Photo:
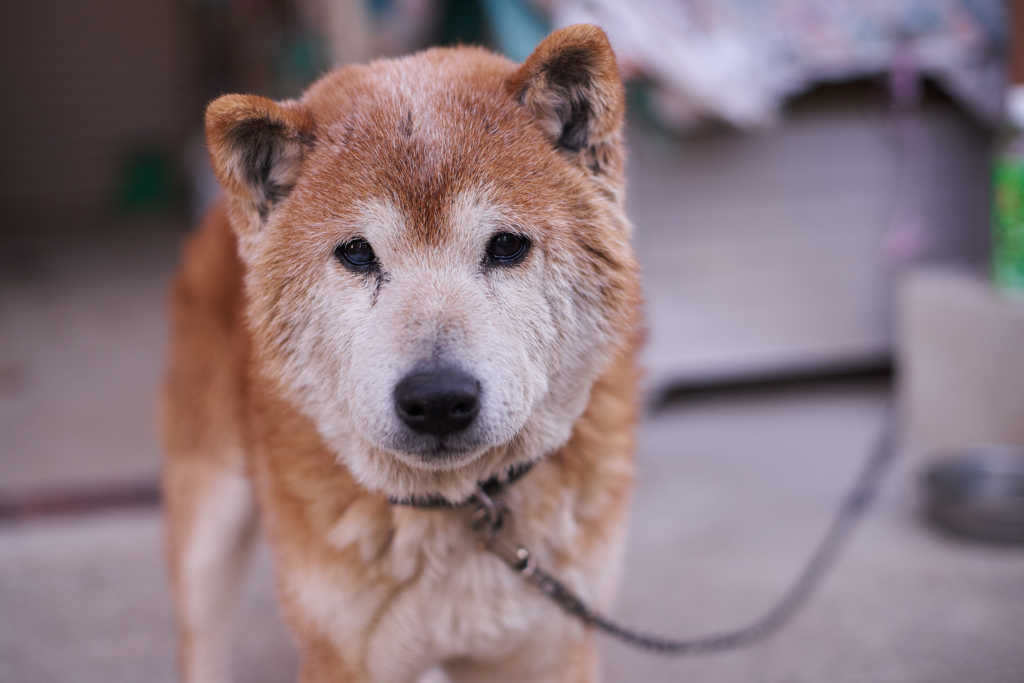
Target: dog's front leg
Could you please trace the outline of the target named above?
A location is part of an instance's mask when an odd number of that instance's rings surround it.
[[[500,661],[475,662],[470,659],[447,664],[446,671],[453,683],[520,683],[527,680],[533,683],[596,683],[600,681],[598,652],[593,634],[583,633],[580,638],[565,641],[543,642],[535,641],[512,656]]]
[[[230,680],[229,663],[229,639],[231,618],[242,571],[251,546],[255,528],[255,509],[250,483],[245,475],[215,458],[182,453],[169,453],[164,472],[165,535],[168,564],[174,590],[176,619],[178,630],[178,661],[181,680],[185,683],[225,683]]]
[[[599,655],[593,634],[588,634],[570,652],[566,664],[566,669],[559,680],[568,683],[599,683],[600,677]]]
[[[304,638],[300,645],[300,658],[299,683],[371,683],[365,677],[361,677],[353,671],[339,655],[332,645],[326,641],[316,638]]]

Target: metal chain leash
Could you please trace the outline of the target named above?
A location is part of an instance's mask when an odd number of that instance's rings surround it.
[[[566,612],[587,624],[632,646],[666,655],[682,655],[721,652],[746,646],[768,637],[783,626],[798,612],[832,567],[857,524],[863,517],[879,488],[884,476],[896,453],[893,434],[895,420],[890,413],[879,436],[867,456],[857,479],[840,504],[825,534],[801,572],[776,604],[759,618],[747,625],[736,629],[688,639],[676,639],[649,634],[623,626],[591,608],[562,582],[538,566],[528,549],[502,538],[501,530],[509,513],[504,506],[481,489],[471,499],[475,509],[473,528],[481,535],[484,546],[536,587]]]

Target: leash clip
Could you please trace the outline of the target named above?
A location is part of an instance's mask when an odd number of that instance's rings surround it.
[[[475,507],[472,519],[472,526],[474,530],[486,532],[488,543],[503,526],[508,509],[506,505],[500,500],[496,500],[487,494],[483,487],[478,486],[477,490],[469,500]]]
[[[480,486],[469,500],[475,507],[472,520],[472,529],[482,534],[482,546],[496,555],[511,568],[518,573],[532,579],[537,569],[535,561],[528,549],[520,545],[503,540],[499,534],[508,515],[508,507],[499,499],[493,498]]]

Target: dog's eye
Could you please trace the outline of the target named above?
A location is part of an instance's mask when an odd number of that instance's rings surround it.
[[[361,238],[354,238],[336,247],[334,252],[337,259],[349,269],[359,272],[364,272],[376,265],[376,256],[369,242]]]
[[[530,247],[530,242],[528,238],[522,235],[506,232],[494,234],[487,247],[487,258],[490,263],[497,265],[515,265],[524,259]]]

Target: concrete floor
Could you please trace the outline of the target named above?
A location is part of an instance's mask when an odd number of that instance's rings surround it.
[[[777,597],[805,559],[880,425],[888,389],[869,383],[688,401],[649,417],[642,429],[639,487],[635,501],[625,580],[616,615],[628,623],[679,635],[714,631],[740,624],[760,613]],[[793,682],[851,681],[1015,683],[1024,679],[1024,551],[961,544],[927,531],[916,520],[911,463],[901,463],[885,486],[882,497],[822,590],[791,626],[768,641],[739,653],[673,660],[638,653],[604,639],[607,681]],[[159,520],[153,509],[0,524],[0,680],[21,682],[92,681],[172,681],[172,633],[160,555]],[[252,574],[242,609],[236,658],[241,680],[256,683],[289,680],[295,657],[273,607],[267,558],[263,552]]]

